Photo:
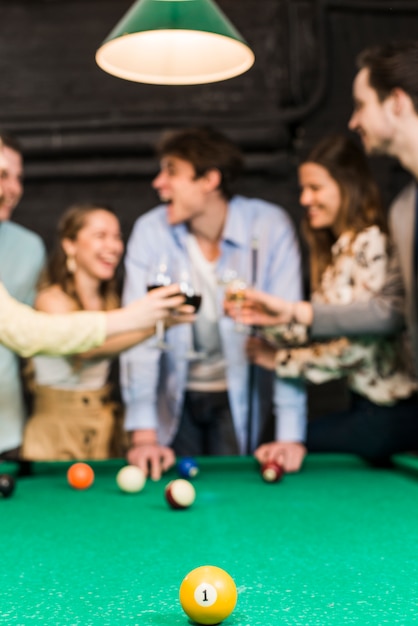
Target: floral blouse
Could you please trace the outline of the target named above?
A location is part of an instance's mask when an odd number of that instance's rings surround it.
[[[300,345],[279,350],[276,355],[276,373],[282,377],[300,377],[317,384],[338,378],[347,377],[349,388],[378,404],[393,404],[399,399],[409,397],[417,388],[417,384],[407,372],[402,360],[401,338],[366,336],[348,339],[344,337],[324,342],[317,342],[301,346],[306,340],[308,335],[306,328],[298,324],[265,329],[265,337],[281,345],[286,340],[289,345]],[[375,225],[361,232],[353,239],[350,233],[343,233],[332,247],[332,261],[324,273],[320,286],[312,297],[312,301],[342,305],[357,301],[367,301],[383,286],[389,257],[387,236]]]

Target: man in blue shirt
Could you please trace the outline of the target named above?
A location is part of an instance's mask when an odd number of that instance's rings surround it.
[[[268,456],[283,464],[286,471],[298,471],[305,455],[306,397],[301,381],[280,380],[265,370],[256,370],[253,383],[251,441],[247,442],[249,407],[249,369],[245,354],[246,336],[235,329],[233,320],[223,314],[224,288],[221,282],[234,272],[247,283],[255,283],[260,289],[297,301],[301,294],[300,254],[293,225],[284,210],[272,203],[230,195],[230,183],[241,168],[242,157],[237,147],[221,134],[208,129],[189,129],[165,135],[159,147],[160,172],[152,183],[163,203],[137,220],[127,246],[124,302],[128,303],[146,293],[150,267],[163,260],[174,281],[181,282],[181,276],[175,274],[179,267],[186,269],[200,285],[202,303],[193,325],[180,325],[170,328],[165,335],[170,349],[159,351],[152,340],[130,350],[121,356],[121,385],[126,408],[125,428],[131,432],[131,447],[128,453],[129,462],[140,465],[155,480],[175,462],[175,455],[236,454],[259,450],[263,432],[273,409],[275,417],[275,440],[266,444]],[[205,357],[188,361],[187,354],[194,347]]]
[[[18,144],[14,139],[4,135],[0,135],[3,145],[3,153],[7,166],[2,176],[2,184],[3,196],[0,208],[0,280],[12,296],[21,302],[32,305],[34,299],[37,280],[45,260],[45,250],[41,238],[36,234],[9,220],[23,193],[22,178],[22,155]],[[0,457],[17,457],[26,414],[21,384],[19,360],[15,353],[1,345],[0,350]]]

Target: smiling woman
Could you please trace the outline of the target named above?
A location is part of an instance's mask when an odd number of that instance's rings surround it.
[[[110,357],[143,339],[145,334],[141,331],[124,334],[105,342],[101,347],[77,357],[54,357],[42,355],[34,357],[35,395],[35,411],[27,426],[24,438],[23,454],[26,458],[36,460],[57,460],[65,458],[107,458],[112,454],[113,446],[118,454],[122,453],[121,442],[114,440],[114,431],[119,422],[115,417],[115,405],[110,402],[110,391],[107,381],[111,362]],[[63,313],[81,310],[100,311],[113,310],[119,306],[119,298],[116,286],[115,272],[123,253],[123,246],[119,222],[113,211],[100,205],[74,205],[61,218],[58,228],[58,243],[51,257],[35,303],[37,309],[49,313]]]
[[[33,358],[35,382],[35,412],[28,424],[24,437],[23,454],[27,458],[39,460],[58,460],[64,458],[106,458],[110,455],[115,422],[113,407],[107,382],[110,366],[109,352],[113,352],[115,347],[106,342],[103,347],[80,357],[54,357],[40,355]],[[93,204],[72,206],[62,217],[58,226],[58,243],[51,257],[35,303],[36,309],[50,313],[63,313],[80,310],[98,311],[115,309],[120,305],[116,287],[115,272],[123,252],[123,246],[119,222],[115,214],[108,208]]]
[[[325,168],[315,163],[308,162],[301,165],[299,169],[299,179],[301,188],[300,203],[306,208],[307,218],[312,229],[329,228],[333,232],[335,231],[337,219],[339,212],[341,200],[341,195],[339,187],[337,183]]]

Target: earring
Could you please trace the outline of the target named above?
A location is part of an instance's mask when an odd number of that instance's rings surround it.
[[[67,256],[66,261],[66,267],[68,271],[70,274],[74,274],[77,268],[76,262],[74,256]]]

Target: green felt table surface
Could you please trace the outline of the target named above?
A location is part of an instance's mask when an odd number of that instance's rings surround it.
[[[95,483],[88,491],[75,491],[66,483],[67,464],[35,464],[33,476],[19,479],[13,497],[0,500],[1,557],[0,580],[0,625],[52,624],[57,625],[130,625],[187,626],[191,624],[179,605],[178,590],[183,577],[194,568],[208,563],[224,568],[235,580],[239,596],[235,611],[222,623],[226,626],[248,626],[404,625],[418,623],[418,460],[412,457],[397,457],[395,470],[372,469],[352,456],[311,455],[299,474],[286,475],[279,484],[264,484],[253,458],[217,458],[199,459],[201,471],[194,483],[197,493],[196,503],[188,510],[170,510],[164,498],[164,485],[178,474],[173,469],[159,482],[148,481],[141,494],[120,493],[114,478],[123,461],[94,462]],[[13,471],[14,466],[2,463],[0,472]]]

